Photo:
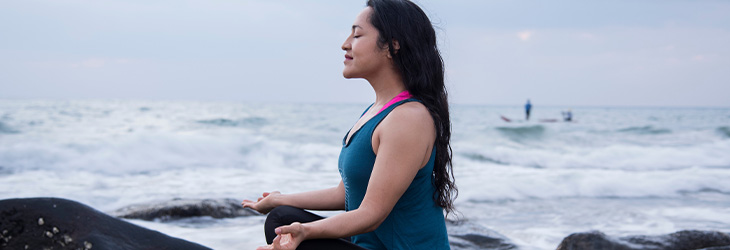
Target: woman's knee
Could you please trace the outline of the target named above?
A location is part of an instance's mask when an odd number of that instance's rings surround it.
[[[271,244],[273,240],[276,235],[274,231],[278,226],[288,225],[292,223],[290,220],[294,219],[296,213],[300,212],[301,209],[289,206],[278,206],[270,211],[267,216],[264,226],[264,230],[266,238],[267,243]]]
[[[272,221],[272,222],[277,221],[281,221],[281,217],[286,217],[287,215],[291,215],[298,212],[298,210],[302,210],[301,209],[289,206],[278,206],[273,209],[268,213],[267,218],[267,222]]]

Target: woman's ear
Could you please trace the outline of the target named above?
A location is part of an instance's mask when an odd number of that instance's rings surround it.
[[[393,40],[391,44],[392,44],[394,48],[393,50],[393,54],[397,54],[400,48],[399,42],[397,40]],[[392,56],[390,52],[389,52],[387,56],[388,58],[392,58]]]
[[[397,40],[393,40],[392,45],[393,43],[394,49],[394,54],[397,54],[398,50],[399,52],[400,47],[399,42]]]

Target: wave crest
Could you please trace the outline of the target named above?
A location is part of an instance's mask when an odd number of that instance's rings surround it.
[[[202,120],[197,121],[197,123],[211,125],[226,127],[258,127],[266,125],[269,123],[267,119],[260,117],[250,117],[241,119],[235,120],[223,118],[214,119]]]
[[[20,132],[14,129],[8,125],[0,121],[0,134],[15,134],[20,133]]]
[[[502,161],[477,153],[462,153],[464,154],[460,154],[468,159],[469,159],[481,162],[485,162],[492,163],[500,165],[509,165],[509,163]]]
[[[540,139],[544,134],[546,130],[544,126],[540,125],[534,125],[532,126],[506,127],[496,127],[496,130],[508,138],[516,141],[520,141],[528,139]]]
[[[730,127],[726,126],[721,126],[723,127],[718,127],[715,131],[721,135],[726,138],[730,138]]]
[[[645,134],[650,135],[663,134],[667,134],[672,133],[672,131],[668,129],[660,128],[656,128],[650,125],[646,126],[638,126],[625,128],[617,130],[619,132],[631,133],[638,134]]]

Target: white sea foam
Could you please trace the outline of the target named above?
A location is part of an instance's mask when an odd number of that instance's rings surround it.
[[[545,147],[537,147],[520,145],[516,146],[507,145],[491,145],[487,147],[473,143],[466,143],[459,145],[457,153],[466,156],[468,160],[478,160],[538,168],[544,168],[618,169],[628,171],[646,171],[688,168],[697,166],[708,167],[730,167],[730,155],[724,152],[730,152],[730,140],[701,143],[691,145],[671,146],[657,145],[643,146],[628,144],[617,144],[598,147],[591,147],[576,145],[563,145],[558,148],[556,144]]]
[[[730,182],[725,181],[730,177],[730,172],[726,169],[706,169],[697,167],[676,170],[644,171],[639,172],[615,170],[593,169],[577,171],[572,169],[544,169],[522,168],[515,166],[493,166],[487,171],[475,171],[481,165],[474,165],[472,169],[456,170],[458,182],[465,183],[461,189],[461,201],[519,200],[526,199],[589,198],[680,198],[688,193],[713,192],[730,194]],[[480,185],[468,185],[472,183],[480,183]]]

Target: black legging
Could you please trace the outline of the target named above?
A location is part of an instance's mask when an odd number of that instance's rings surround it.
[[[277,236],[274,231],[277,227],[291,224],[294,222],[304,223],[319,220],[325,218],[306,211],[305,210],[289,206],[279,206],[270,211],[266,219],[265,226],[265,234],[267,243],[271,244],[276,236]],[[367,250],[350,242],[349,239],[313,239],[303,241],[298,247],[297,249],[340,249]]]

